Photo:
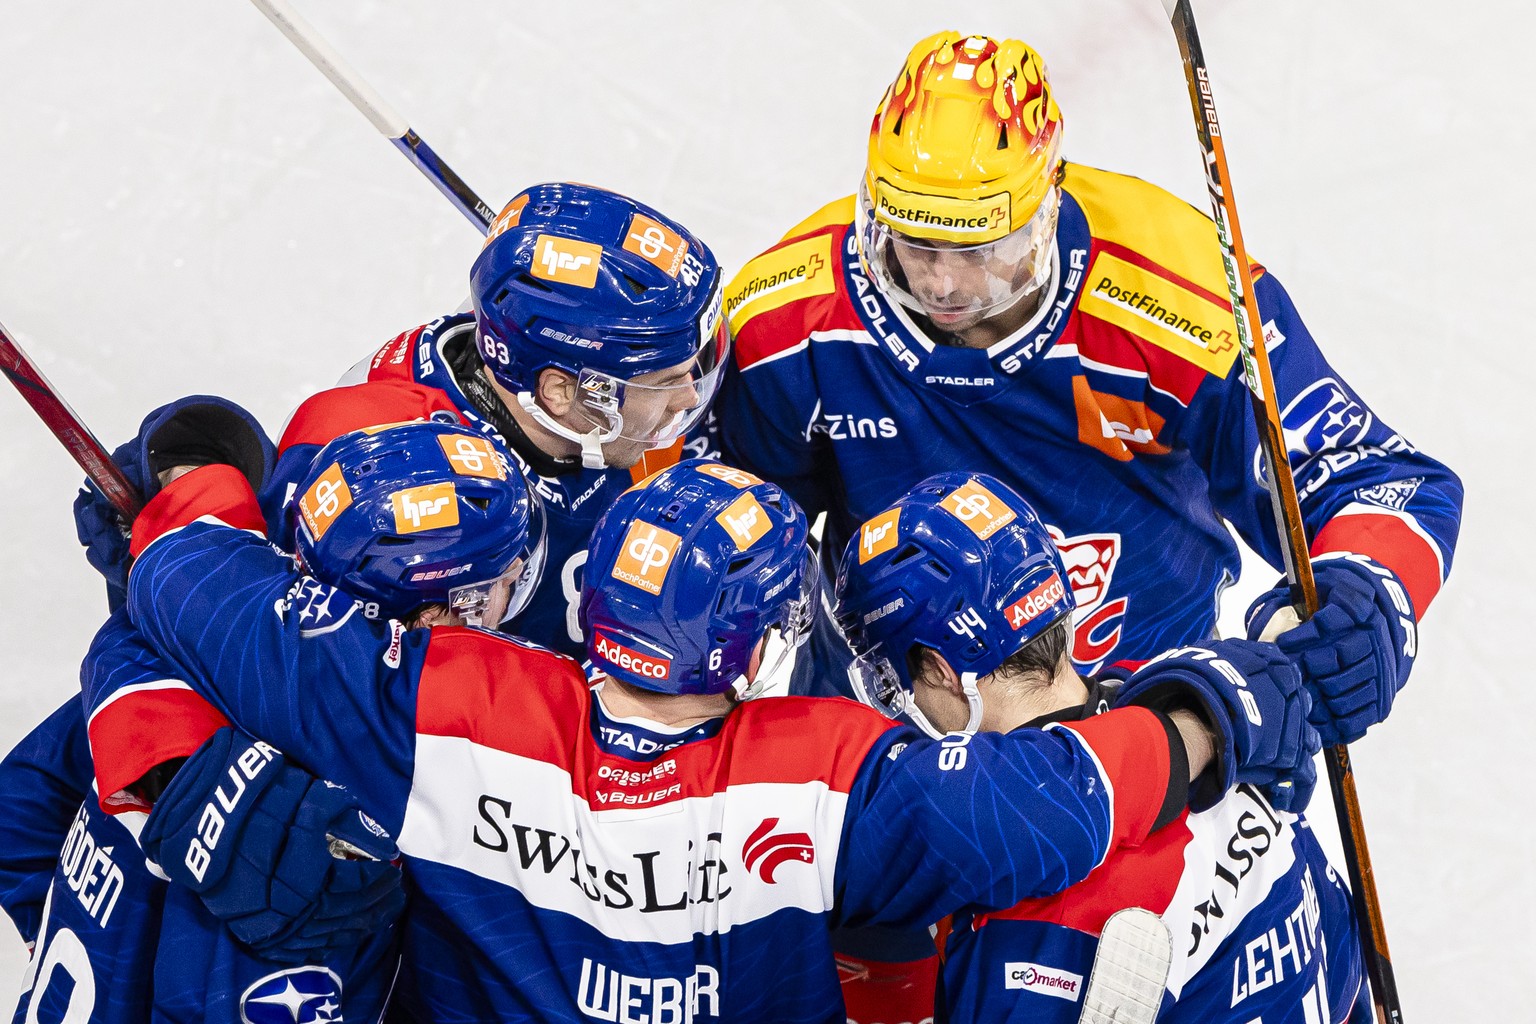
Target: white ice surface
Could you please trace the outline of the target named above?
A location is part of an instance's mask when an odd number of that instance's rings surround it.
[[[1208,0],[1197,5],[1249,249],[1284,281],[1329,358],[1387,421],[1463,475],[1469,498],[1455,572],[1422,629],[1422,657],[1393,717],[1354,752],[1405,1015],[1416,1021],[1509,1019],[1529,1013],[1532,937],[1531,689],[1519,640],[1531,626],[1533,488],[1522,426],[1535,404],[1529,287],[1512,259],[1536,227],[1526,182],[1533,156],[1529,7],[1509,0],[1453,5],[1379,0],[1286,4]],[[242,400],[270,424],[386,338],[461,303],[479,236],[249,5],[238,0],[7,0],[0,18],[0,316],[103,439],[120,441],[151,406],[194,390]],[[1160,5],[1148,0],[927,4],[909,2],[516,4],[486,0],[298,0],[301,9],[493,207],[530,182],[564,177],[607,185],[654,204],[698,231],[733,268],[821,203],[853,190],[871,108],[912,42],[943,27],[1025,37],[1046,55],[1066,122],[1071,159],[1138,174],[1205,206],[1198,155],[1178,55]],[[0,562],[10,578],[0,614],[0,748],[6,749],[73,691],[78,659],[103,610],[100,588],[75,543],[68,507],[80,474],[18,398],[0,388],[0,477],[14,488],[0,511]],[[1228,626],[1273,574],[1258,566],[1228,600]],[[0,924],[0,978],[19,978],[24,953]]]

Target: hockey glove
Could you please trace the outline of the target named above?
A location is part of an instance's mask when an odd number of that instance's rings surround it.
[[[178,465],[230,464],[241,470],[259,493],[274,460],[272,443],[249,412],[225,399],[209,396],[189,396],[153,410],[144,420],[136,437],[112,452],[112,458],[146,502],[160,490],[158,473]],[[109,609],[115,611],[124,602],[129,562],[129,524],[91,481],[87,481],[73,504],[78,538],[86,548],[87,561],[103,575],[107,584]]]
[[[216,733],[184,763],[159,798],[140,835],[144,852],[172,881],[190,887],[237,938],[268,959],[288,963],[306,962],[333,950],[349,948],[396,919],[405,903],[397,851],[388,833],[364,813],[345,788],[315,778],[289,763],[281,752],[227,726]]]
[[[1306,719],[1311,702],[1296,667],[1275,645],[1234,639],[1211,642],[1169,651],[1143,666],[1128,679],[1116,695],[1116,706],[1139,705],[1165,712],[1185,708],[1200,713],[1215,734],[1216,761],[1191,787],[1190,809],[1198,811],[1214,806],[1234,783],[1245,782],[1261,786],[1277,809],[1301,811],[1308,802],[1317,777],[1313,757],[1321,747],[1318,735]]]
[[[1304,681],[1314,698],[1310,718],[1325,745],[1353,742],[1388,715],[1397,692],[1407,680],[1416,650],[1416,624],[1409,596],[1390,570],[1360,554],[1326,554],[1313,561],[1320,610],[1306,622],[1277,636],[1275,643],[1299,665]],[[1276,614],[1290,605],[1289,591],[1283,580],[1279,586],[1260,597],[1248,610],[1248,636],[1257,638]]]

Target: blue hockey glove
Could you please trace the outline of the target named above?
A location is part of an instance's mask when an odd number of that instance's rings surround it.
[[[137,436],[114,451],[111,457],[147,502],[159,491],[158,473],[174,466],[225,463],[239,467],[259,493],[274,460],[274,447],[254,417],[240,406],[221,398],[200,395],[183,398],[152,411],[142,422]],[[115,611],[124,602],[129,561],[128,523],[93,483],[87,481],[75,500],[74,513],[79,541],[85,546],[87,560],[107,581],[109,609]]]
[[[182,765],[158,799],[140,836],[144,852],[172,881],[191,888],[236,937],[269,960],[294,963],[309,961],[329,951],[351,947],[394,920],[405,906],[397,851],[388,833],[364,813],[346,789],[313,777],[288,762],[282,753],[228,726],[218,731]]]
[[[1320,740],[1306,718],[1311,702],[1296,667],[1275,645],[1234,639],[1181,648],[1160,656],[1136,671],[1117,692],[1116,706],[1137,705],[1164,711],[1185,708],[1201,713],[1216,734],[1216,763],[1191,785],[1190,808],[1197,811],[1212,807],[1235,782],[1258,784],[1278,809],[1301,811],[1309,800],[1317,778],[1313,757],[1320,749]]]
[[[1303,679],[1314,698],[1310,718],[1325,745],[1353,742],[1388,715],[1398,691],[1407,680],[1416,651],[1416,624],[1411,602],[1403,586],[1388,569],[1362,555],[1338,553],[1321,556],[1312,563],[1320,604],[1316,616],[1278,636],[1275,641],[1301,668]],[[1255,601],[1248,613],[1248,636],[1258,637],[1274,614],[1291,603],[1285,581]]]

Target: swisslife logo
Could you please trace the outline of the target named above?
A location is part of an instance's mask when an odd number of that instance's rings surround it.
[[[1083,976],[1068,971],[1028,962],[1009,962],[1004,965],[1006,989],[1027,991],[1060,998],[1076,1003],[1082,988]]]

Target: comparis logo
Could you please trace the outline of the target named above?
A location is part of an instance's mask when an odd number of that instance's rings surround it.
[[[459,519],[455,488],[452,483],[441,483],[409,488],[391,494],[396,530],[401,533],[415,533],[431,529],[458,525]]]
[[[659,594],[680,540],[679,536],[637,519],[632,524],[625,538],[611,574],[615,578],[655,595]]]
[[[1065,597],[1065,588],[1061,578],[1053,572],[1049,578],[1037,586],[1028,594],[1005,610],[1005,615],[1011,627],[1016,631],[1020,630]]]
[[[755,871],[767,883],[776,884],[774,873],[779,866],[787,861],[811,864],[815,861],[814,847],[810,836],[803,832],[772,833],[780,821],[777,817],[765,818],[750,835],[743,846],[742,853],[743,862],[749,871]]]
[[[671,663],[670,659],[651,657],[627,647],[606,632],[599,630],[596,634],[595,652],[598,656],[614,666],[649,679],[662,680],[669,678]]]
[[[962,521],[982,540],[986,540],[999,529],[1015,519],[1016,515],[1003,501],[977,481],[971,480],[945,497],[940,506]]]

